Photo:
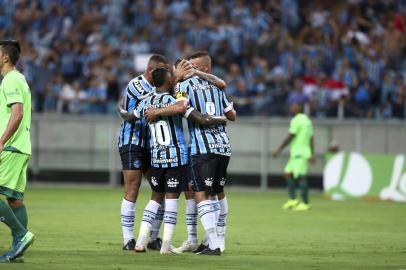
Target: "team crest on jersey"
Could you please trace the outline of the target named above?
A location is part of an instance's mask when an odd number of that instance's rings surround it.
[[[173,188],[174,188],[178,187],[179,183],[179,179],[178,181],[177,179],[172,177],[173,178],[169,178],[167,181],[167,183],[168,187]]]
[[[207,178],[205,181],[205,185],[209,187],[212,187],[213,183],[213,178]]]
[[[135,160],[133,164],[135,168],[140,168],[141,166],[141,160],[137,159],[138,160]]]
[[[158,186],[158,183],[155,177],[153,175],[151,178],[151,184],[154,186]]]

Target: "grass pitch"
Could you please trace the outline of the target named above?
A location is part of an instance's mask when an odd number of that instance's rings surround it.
[[[228,194],[230,213],[227,233],[226,252],[220,257],[203,257],[191,254],[161,256],[158,252],[149,252],[145,254],[137,254],[121,251],[121,233],[119,209],[122,195],[121,189],[93,188],[31,187],[26,194],[26,201],[30,217],[29,228],[38,236],[35,244],[30,248],[25,256],[25,263],[0,264],[0,269],[56,270],[61,269],[107,269],[111,270],[128,269],[174,269],[178,270],[189,269],[339,269],[406,269],[406,204],[362,201],[335,202],[324,199],[320,194],[311,194],[313,209],[308,212],[281,211],[281,205],[286,199],[285,193],[279,192],[264,193],[235,191],[231,190]],[[173,242],[178,246],[186,236],[184,202],[182,197],[177,231]],[[136,232],[138,232],[140,217],[149,197],[149,191],[145,189],[141,192],[137,207]],[[6,251],[11,240],[7,227],[0,223],[0,252]],[[202,235],[201,225],[198,234]]]

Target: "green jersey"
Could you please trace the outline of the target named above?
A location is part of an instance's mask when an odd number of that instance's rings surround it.
[[[312,153],[311,152],[311,139],[313,135],[313,128],[312,123],[308,116],[302,113],[299,113],[291,120],[289,130],[289,134],[295,135],[291,143],[291,147],[290,152],[291,157],[296,157],[300,156],[306,158],[310,158]]]
[[[7,127],[11,114],[11,105],[14,103],[21,103],[23,106],[23,118],[18,129],[9,140],[5,143],[4,150],[15,151],[30,155],[31,151],[30,129],[31,123],[31,95],[29,87],[24,76],[18,70],[12,70],[5,75],[0,85],[0,136],[2,136]]]

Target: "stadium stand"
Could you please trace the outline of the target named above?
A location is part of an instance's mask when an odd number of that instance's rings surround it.
[[[385,0],[312,1],[304,0],[259,1],[227,0],[196,1],[168,0],[149,1],[105,0],[82,1],[64,0],[44,0],[18,1],[0,0],[0,30],[0,39],[11,38],[21,41],[23,55],[19,64],[31,85],[36,112],[52,112],[84,114],[114,113],[121,93],[129,79],[135,76],[133,56],[154,52],[165,54],[172,61],[198,48],[211,52],[214,63],[213,73],[225,78],[228,84],[228,94],[234,102],[240,115],[256,115],[287,116],[287,104],[295,102],[306,104],[307,111],[316,118],[334,117],[385,118],[404,118],[406,114],[406,0]]]

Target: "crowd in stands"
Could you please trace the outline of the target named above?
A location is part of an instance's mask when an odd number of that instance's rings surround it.
[[[243,0],[158,0],[154,1],[108,0],[75,1],[71,0],[0,0],[0,39],[11,38],[21,41],[22,56],[18,66],[24,73],[31,87],[36,112],[85,113],[115,113],[117,103],[129,80],[136,75],[133,60],[135,56],[151,53],[162,53],[172,61],[195,50],[208,50],[213,58],[213,73],[225,79],[228,85],[227,94],[233,100],[239,115],[255,115],[288,116],[288,104],[301,103],[313,117],[406,118],[406,0],[352,0],[334,1],[312,0],[271,0],[267,1]]]

